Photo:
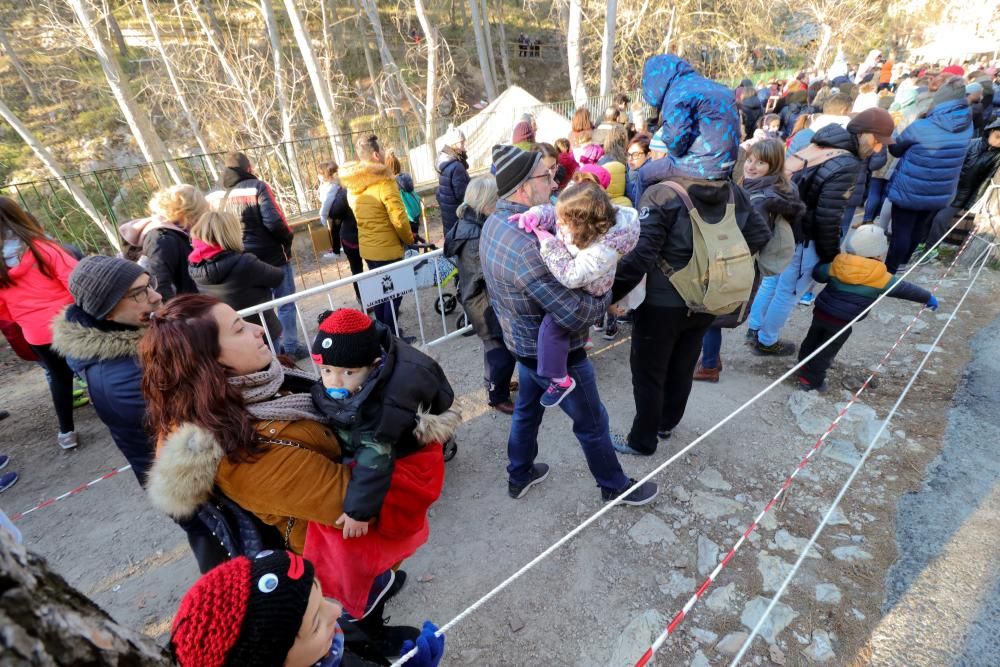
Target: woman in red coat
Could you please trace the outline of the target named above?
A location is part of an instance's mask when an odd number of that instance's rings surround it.
[[[3,242],[3,261],[0,265],[0,319],[15,322],[21,327],[24,338],[39,357],[49,375],[49,384],[59,424],[58,445],[65,450],[77,446],[73,417],[73,374],[63,357],[51,349],[52,335],[51,323],[54,317],[67,305],[74,302],[68,288],[70,274],[77,261],[60,246],[46,237],[38,221],[9,198],[0,196],[0,236]]]

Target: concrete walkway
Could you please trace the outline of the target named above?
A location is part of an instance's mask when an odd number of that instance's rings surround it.
[[[973,358],[955,395],[955,406],[949,411],[944,450],[930,465],[921,491],[901,497],[898,507],[897,538],[900,558],[890,571],[886,583],[885,615],[872,634],[871,665],[945,666],[1000,665],[1000,318],[977,334],[972,343]]]

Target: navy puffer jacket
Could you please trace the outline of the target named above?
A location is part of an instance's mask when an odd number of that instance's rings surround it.
[[[806,243],[815,242],[815,249],[822,262],[830,262],[840,251],[840,229],[844,211],[856,185],[863,163],[857,156],[858,146],[856,136],[839,125],[831,124],[819,130],[814,136],[811,143],[826,147],[842,149],[849,153],[834,157],[815,167],[806,167],[807,172],[797,176],[800,198],[807,208],[802,227],[803,237]]]
[[[668,148],[668,156],[661,161],[669,164],[671,175],[713,180],[729,178],[735,163],[740,137],[740,118],[733,90],[702,77],[685,61],[673,55],[657,55],[648,59],[644,66],[642,82],[643,95],[647,103],[659,110]]]
[[[955,195],[961,170],[972,135],[972,122],[969,104],[963,99],[942,103],[932,108],[924,117],[910,124],[889,148],[890,154],[901,158],[890,182],[888,197],[895,204],[913,210],[939,210],[949,205]]]
[[[457,208],[464,200],[466,189],[470,180],[467,169],[467,164],[464,158],[446,150],[439,154],[437,165],[437,170],[440,175],[436,197],[440,210],[443,228],[446,235],[457,222]]]

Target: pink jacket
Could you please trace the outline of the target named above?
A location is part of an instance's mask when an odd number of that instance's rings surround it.
[[[26,250],[18,265],[8,269],[13,284],[0,290],[0,320],[15,321],[22,329],[25,340],[32,345],[46,345],[52,342],[51,324],[54,317],[66,306],[74,301],[68,290],[69,276],[77,261],[57,244],[47,241],[40,241],[34,246],[45,259],[53,279],[45,276],[37,264],[34,255],[30,250]]]

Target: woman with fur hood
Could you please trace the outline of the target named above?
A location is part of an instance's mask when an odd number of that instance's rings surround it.
[[[186,295],[174,300],[157,315],[139,349],[150,426],[157,441],[158,453],[149,478],[148,490],[155,506],[174,517],[190,516],[218,492],[280,532],[288,549],[300,554],[310,548],[307,527],[311,522],[334,528],[342,514],[352,469],[341,462],[342,452],[338,439],[309,395],[316,378],[296,369],[282,367],[263,339],[263,328],[243,320],[230,307],[208,296]],[[381,573],[376,587],[368,556],[341,560],[339,573],[351,594],[365,581],[379,603],[399,587],[404,575]],[[423,416],[414,431],[415,437],[447,438],[446,428]],[[378,629],[382,619],[369,605],[363,617]],[[386,515],[388,498],[378,525],[391,525]],[[388,492],[391,496],[395,484],[408,482],[394,477]],[[353,606],[354,599],[342,601]],[[426,523],[416,529],[426,531]]]

